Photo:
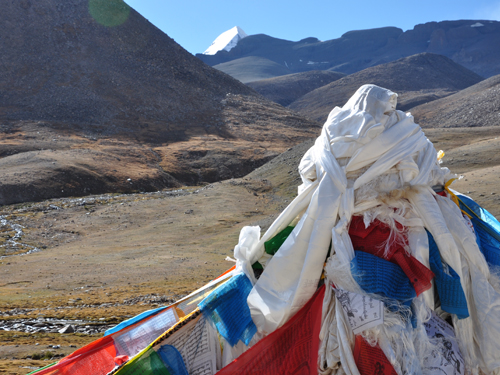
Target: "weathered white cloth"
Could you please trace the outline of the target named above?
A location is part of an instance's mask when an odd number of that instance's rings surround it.
[[[361,87],[343,108],[335,108],[330,114],[315,145],[306,153],[299,167],[303,181],[299,195],[275,222],[256,246],[248,260],[253,263],[264,254],[263,242],[274,235],[291,221],[293,217],[307,207],[306,211],[292,233],[272,259],[268,261],[264,271],[248,298],[253,320],[261,333],[270,333],[287,321],[290,316],[303,306],[316,290],[331,240],[338,256],[349,262],[355,255],[346,229],[353,213],[380,206],[383,193],[410,186],[415,182],[423,181],[427,184],[432,171],[437,165],[436,152],[411,115],[395,110],[397,95],[389,90],[372,85],[366,85]],[[375,196],[365,197],[375,192]]]

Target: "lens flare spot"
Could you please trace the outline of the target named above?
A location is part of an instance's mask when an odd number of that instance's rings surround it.
[[[108,27],[112,27],[120,25],[124,23],[128,19],[130,12],[130,6],[126,4],[123,0],[89,0],[88,6],[89,12],[96,22]]]

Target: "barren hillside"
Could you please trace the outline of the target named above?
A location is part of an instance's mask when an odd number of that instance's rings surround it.
[[[500,126],[500,75],[497,75],[450,96],[431,103],[419,105],[411,110],[412,113],[421,124],[425,127],[473,127],[496,126]]]
[[[330,71],[313,71],[309,72],[290,74],[278,77],[270,78],[247,83],[248,86],[252,88],[265,97],[283,106],[287,106],[304,95],[313,90],[326,85],[345,76],[344,74]]]
[[[447,96],[481,81],[483,78],[443,56],[426,53],[403,58],[393,62],[372,67],[350,75],[310,92],[289,105],[289,107],[310,118],[321,122],[325,121],[331,109],[337,106],[343,106],[356,90],[363,84],[375,84],[398,93],[398,109],[407,110],[419,104],[435,100],[441,97]]]

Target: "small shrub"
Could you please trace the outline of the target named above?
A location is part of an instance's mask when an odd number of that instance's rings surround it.
[[[53,358],[54,357],[54,353],[48,351],[46,352],[35,353],[30,356],[34,360],[49,360]]]

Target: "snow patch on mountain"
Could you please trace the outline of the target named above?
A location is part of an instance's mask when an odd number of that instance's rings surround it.
[[[202,54],[209,55],[215,55],[219,51],[223,50],[228,51],[235,47],[240,40],[248,36],[240,27],[236,26],[226,31],[218,36],[207,50]]]

